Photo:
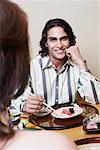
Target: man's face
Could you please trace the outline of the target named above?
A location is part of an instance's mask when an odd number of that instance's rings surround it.
[[[67,49],[70,45],[68,36],[65,31],[64,31],[62,27],[54,27],[50,29],[47,34],[47,41],[46,46],[48,47],[49,53],[49,54],[51,61],[54,60],[52,61],[60,60],[60,61],[65,59],[66,54],[65,53],[65,49]]]

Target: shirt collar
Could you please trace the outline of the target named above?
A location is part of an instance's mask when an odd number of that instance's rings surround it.
[[[42,69],[45,69],[51,67],[53,64],[50,60],[49,56],[46,56],[42,58]]]
[[[43,70],[48,68],[53,67],[55,68],[55,66],[51,61],[49,57],[50,56],[45,56],[47,57],[42,58],[42,68]],[[64,65],[61,67],[61,70],[65,69],[68,64],[72,66],[73,66],[73,62],[71,60],[67,60],[69,61],[66,61]]]

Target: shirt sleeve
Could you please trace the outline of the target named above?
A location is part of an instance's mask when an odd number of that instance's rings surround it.
[[[25,90],[23,94],[16,99],[14,99],[11,101],[11,105],[9,107],[10,114],[13,115],[21,114],[23,111],[23,106],[25,102],[26,102],[29,95],[31,91],[31,89],[29,85],[28,85]]]
[[[78,83],[78,90],[82,98],[84,98],[87,102],[95,104],[99,104],[100,102],[100,80],[96,79],[90,72],[84,71],[82,68],[80,71]]]

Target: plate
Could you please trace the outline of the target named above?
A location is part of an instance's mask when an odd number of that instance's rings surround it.
[[[93,134],[100,134],[100,129],[84,129],[84,128],[82,129],[88,133]]]
[[[100,150],[100,137],[92,137],[90,138],[81,139],[76,141],[75,142],[77,146],[78,146],[79,150]]]
[[[51,114],[53,117],[63,119],[71,118],[79,115],[83,112],[83,109],[81,107],[77,106],[70,106],[66,107],[62,107],[56,110],[57,113],[53,112]],[[74,110],[74,113],[68,114],[61,114],[63,110],[69,110],[67,111],[72,110]]]
[[[43,109],[35,115],[38,117],[40,117],[45,116],[51,113],[53,111],[48,108],[45,108]]]
[[[90,114],[84,118],[83,121],[83,130],[87,132],[88,133],[100,133],[100,118],[99,114]]]
[[[92,144],[87,144],[79,145],[78,148],[80,150],[100,150],[100,144],[98,143],[90,143]]]

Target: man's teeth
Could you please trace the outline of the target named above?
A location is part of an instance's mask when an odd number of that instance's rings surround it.
[[[61,53],[66,52],[63,50],[56,50],[56,52]]]
[[[54,50],[57,51],[65,51],[65,49],[56,49],[58,50]]]

